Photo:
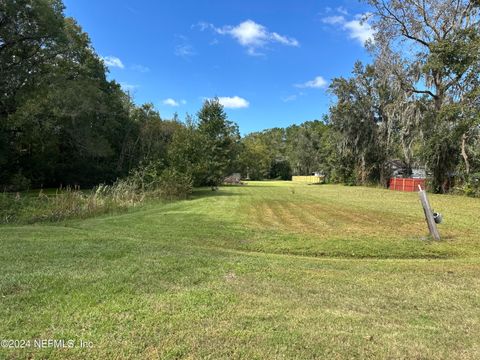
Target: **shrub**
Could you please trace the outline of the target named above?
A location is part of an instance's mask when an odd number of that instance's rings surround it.
[[[480,173],[473,173],[468,176],[463,182],[460,186],[456,187],[454,192],[472,197],[480,197]]]
[[[9,184],[5,189],[5,190],[10,191],[23,191],[29,189],[31,184],[30,180],[28,179],[20,173],[15,173],[10,179]]]
[[[187,174],[181,173],[174,169],[167,169],[162,172],[159,182],[159,186],[158,191],[160,196],[165,199],[169,200],[178,199],[186,199],[192,193],[193,187],[193,181],[191,176]]]
[[[154,191],[159,187],[159,183],[160,179],[162,166],[161,162],[157,161],[151,161],[146,164],[142,163],[136,168],[132,170],[127,178],[123,180],[124,182],[123,186],[127,186],[138,191]]]
[[[131,201],[139,201],[134,195],[146,197],[159,197],[167,200],[180,199],[185,199],[192,193],[193,187],[193,183],[192,176],[171,168],[161,171],[162,163],[153,161],[145,164],[142,164],[131,172],[127,178],[117,181],[112,189],[117,196],[127,197]]]

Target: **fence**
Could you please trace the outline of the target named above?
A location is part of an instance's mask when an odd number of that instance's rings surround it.
[[[324,179],[324,176],[292,176],[292,181],[294,182],[313,183],[323,183]]]
[[[389,189],[399,191],[414,192],[419,190],[417,185],[420,185],[424,190],[425,188],[425,179],[413,178],[391,178],[390,180]]]

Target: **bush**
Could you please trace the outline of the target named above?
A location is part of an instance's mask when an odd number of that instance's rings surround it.
[[[193,181],[191,176],[187,174],[181,173],[174,169],[167,169],[162,172],[160,178],[158,191],[161,197],[168,200],[179,199],[186,199],[192,193],[193,187]]]
[[[168,200],[181,199],[185,199],[192,193],[193,187],[193,180],[191,175],[183,173],[173,168],[169,168],[161,171],[162,164],[158,162],[150,162],[141,165],[132,171],[128,177],[116,183],[116,192],[120,194],[133,192],[139,194],[150,197],[159,197]],[[119,191],[121,187],[124,191]]]
[[[24,176],[20,173],[16,173],[10,178],[9,185],[4,189],[7,191],[21,191],[28,190],[30,187],[31,183],[29,179]]]
[[[124,185],[141,192],[150,191],[154,191],[159,187],[159,183],[160,179],[162,166],[161,162],[157,161],[151,161],[146,164],[142,163],[136,168],[132,170],[127,178],[122,181],[124,181]]]
[[[480,173],[473,173],[468,176],[461,185],[455,188],[455,193],[466,195],[472,197],[480,197]]]

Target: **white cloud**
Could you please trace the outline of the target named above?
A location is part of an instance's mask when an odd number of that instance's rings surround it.
[[[175,100],[171,98],[168,98],[164,100],[161,102],[165,105],[175,107],[177,107],[181,104]]]
[[[290,95],[283,98],[282,99],[283,102],[288,102],[295,101],[298,97],[298,95],[296,94],[292,94],[294,95]]]
[[[199,23],[191,25],[191,29],[199,28],[201,30],[199,31],[204,31],[208,29],[215,29],[213,25],[209,23],[205,22],[199,22]]]
[[[133,71],[134,70],[142,73],[146,73],[150,71],[150,68],[149,68],[145,66],[136,64],[131,67]]]
[[[322,88],[326,87],[327,83],[327,82],[322,76],[318,76],[311,80],[306,82],[302,84],[296,84],[295,86],[299,88]]]
[[[323,12],[319,13],[322,14],[326,14],[330,13],[335,12],[345,15],[349,15],[349,13],[347,9],[345,7],[341,6],[337,7],[334,9],[332,7],[326,6],[328,7],[325,7]]]
[[[299,42],[296,39],[280,35],[278,33],[274,32],[271,34],[272,39],[282,44],[289,46],[293,46],[297,47],[299,46]]]
[[[296,100],[301,97],[305,95],[305,93],[301,91],[300,92],[282,98],[280,99],[284,102],[291,102]]]
[[[122,82],[118,83],[120,84],[121,88],[125,91],[131,92],[135,90],[141,86],[138,85],[130,84]]]
[[[342,15],[337,15],[325,17],[322,20],[323,23],[339,27],[343,30],[348,32],[350,38],[357,40],[363,45],[368,41],[374,42],[374,30],[368,22],[368,18],[371,14],[367,13],[365,14],[357,14],[352,20],[348,20]],[[349,14],[342,8],[338,8],[337,11],[345,15]]]
[[[175,46],[174,53],[176,56],[185,57],[189,57],[195,55],[194,47],[188,44],[181,44]]]
[[[331,16],[323,18],[322,21],[324,23],[332,25],[339,24],[344,24],[346,21],[344,17],[345,16],[338,15],[334,15],[336,16]]]
[[[228,34],[235,38],[241,45],[246,46],[250,46],[254,47],[259,46],[263,46],[268,39],[268,33],[265,28],[265,27],[250,20],[247,20],[238,25],[234,27],[228,26],[221,29],[217,30],[219,34]]]
[[[122,62],[118,57],[112,56],[104,56],[106,57],[102,57],[102,59],[105,65],[109,67],[117,67],[123,69],[124,69],[124,66]]]
[[[226,108],[234,109],[243,108],[248,108],[249,106],[249,102],[245,99],[238,96],[234,96],[232,97],[219,97],[218,99],[221,105],[222,105]]]
[[[173,107],[177,107],[181,105],[186,105],[187,103],[187,101],[183,99],[181,100],[176,100],[172,98],[167,98],[162,101],[162,104]]]
[[[177,35],[175,36],[176,38],[177,44],[174,49],[174,54],[179,57],[188,58],[192,56],[196,55],[196,53],[194,47],[190,44],[189,39],[185,36],[181,35]]]
[[[344,28],[349,31],[349,37],[358,40],[363,45],[368,41],[374,41],[374,31],[368,22],[364,21],[357,17],[357,19],[349,21],[344,24]]]
[[[228,25],[221,28],[216,28],[214,25],[206,23],[200,23],[196,25],[202,31],[209,29],[211,29],[215,32],[221,35],[229,35],[239,42],[242,46],[246,47],[249,55],[261,55],[258,50],[272,43],[279,43],[283,45],[297,47],[299,46],[299,42],[294,38],[279,34],[276,32],[270,32],[266,27],[251,20],[247,20],[235,26]]]

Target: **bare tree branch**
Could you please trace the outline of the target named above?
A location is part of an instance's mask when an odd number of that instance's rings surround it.
[[[430,44],[427,42],[415,36],[411,35],[407,27],[405,22],[400,19],[385,3],[383,0],[382,3],[384,10],[391,16],[389,17],[393,19],[394,20],[401,26],[402,30],[402,34],[409,39],[413,40],[425,46],[430,49]]]

